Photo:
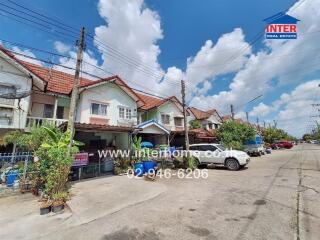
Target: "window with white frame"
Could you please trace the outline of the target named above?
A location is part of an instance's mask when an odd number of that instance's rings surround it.
[[[124,119],[131,119],[132,117],[132,110],[129,108],[123,107],[119,107],[119,118]]]
[[[182,127],[182,118],[180,117],[176,117],[175,116],[174,121],[175,126],[180,127]]]
[[[107,111],[108,105],[106,104],[95,103],[91,103],[91,114],[94,115],[107,116]]]
[[[127,108],[126,111],[126,119],[131,119],[132,115],[132,110]]]
[[[161,118],[162,124],[168,124],[166,125],[170,124],[170,115],[166,114],[161,114]]]
[[[124,119],[125,117],[125,108],[121,107],[119,107],[119,118]]]
[[[0,107],[0,125],[11,125],[13,120],[13,110],[12,108],[8,108]]]

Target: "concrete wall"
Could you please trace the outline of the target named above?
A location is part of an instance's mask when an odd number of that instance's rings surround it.
[[[68,119],[70,100],[68,97],[62,97],[39,93],[33,93],[31,96],[31,102],[30,107],[29,116],[42,118],[43,117],[44,109],[45,104],[49,104],[54,106],[55,104],[56,98],[57,100],[57,106],[59,106],[64,107],[63,118],[64,119]]]
[[[168,129],[173,131],[176,130],[183,130],[183,119],[182,122],[182,127],[176,127],[174,121],[174,117],[179,117],[183,118],[183,114],[179,108],[174,103],[170,101],[166,103],[158,107],[159,108],[152,109],[143,113],[142,112],[142,117],[141,117],[143,122],[145,121],[154,119]],[[165,124],[163,123],[161,118],[161,114],[166,114],[170,116],[170,122],[169,124]]]
[[[47,104],[54,105],[55,103],[55,97],[50,95],[46,95],[38,93],[34,93],[31,97],[31,101],[30,116],[35,117],[43,117],[44,109],[44,105]]]
[[[82,123],[90,123],[90,117],[98,118],[103,120],[107,120],[109,125],[118,125],[118,121],[122,119],[119,118],[119,108],[120,106],[132,109],[132,120],[137,121],[137,105],[134,99],[129,96],[119,87],[113,83],[109,83],[107,84],[101,85],[85,90],[81,95],[79,102],[76,118],[76,120]],[[107,112],[107,116],[91,115],[91,103],[100,103],[108,105]]]
[[[183,119],[182,122],[182,127],[177,128],[174,123],[174,117],[183,117],[183,114],[179,108],[173,103],[169,101],[169,102],[166,103],[162,105],[158,108],[157,115],[157,121],[166,127],[167,129],[172,130],[183,130]],[[167,124],[162,123],[161,118],[161,114],[166,114],[170,115],[170,122],[171,123]]]
[[[21,99],[20,104],[20,109],[19,111],[18,100],[11,100],[7,101],[7,100],[0,99],[0,115],[2,115],[0,122],[0,128],[9,129],[22,129],[25,127],[27,114],[29,109],[30,97],[26,97]],[[12,85],[16,87],[18,92],[25,91],[30,91],[32,86],[32,82],[30,78],[25,74],[20,71],[16,68],[0,57],[0,91],[1,89],[1,85]],[[8,121],[8,118],[4,118],[3,115],[12,115],[12,121]]]
[[[205,129],[210,130],[212,130],[209,127],[209,123],[213,124],[212,125],[212,129],[218,129],[222,123],[221,122],[220,118],[215,114],[213,115],[212,115],[206,120],[201,121],[201,123],[204,127]],[[215,126],[218,125],[218,127]]]

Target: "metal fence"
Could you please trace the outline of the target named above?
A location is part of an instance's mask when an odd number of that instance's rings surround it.
[[[23,162],[32,160],[33,155],[32,154],[31,152],[18,152],[14,153],[0,153],[0,168],[1,168],[7,164],[8,165],[12,166],[16,164],[18,162]]]

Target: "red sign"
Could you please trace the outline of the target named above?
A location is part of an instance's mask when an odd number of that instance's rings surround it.
[[[75,155],[74,160],[72,166],[84,166],[88,164],[88,153],[79,153]]]

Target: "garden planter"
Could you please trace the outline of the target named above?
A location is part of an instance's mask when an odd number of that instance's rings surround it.
[[[52,209],[52,208],[51,204],[45,203],[43,203],[40,207],[40,215],[44,215],[50,213]]]
[[[52,206],[52,212],[57,213],[63,210],[64,208],[64,202],[60,201],[56,202],[54,202]]]
[[[156,163],[152,161],[144,161],[143,163],[144,171],[149,174],[151,173],[152,174],[156,173],[155,172]]]
[[[38,196],[39,195],[38,188],[34,187],[32,189],[31,187],[31,191],[33,195]]]

